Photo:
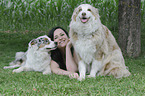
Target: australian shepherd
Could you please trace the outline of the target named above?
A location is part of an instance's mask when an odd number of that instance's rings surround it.
[[[130,73],[125,65],[124,59],[121,51],[114,37],[109,29],[101,23],[99,14],[98,9],[88,4],[82,4],[75,9],[72,16],[72,21],[71,21],[69,26],[70,28],[69,35],[70,33],[70,39],[72,43],[77,54],[77,57],[79,61],[78,63],[78,67],[80,76],[78,79],[79,80],[85,79],[86,73],[88,70],[89,72],[88,78],[89,77],[95,77],[97,73],[97,75],[105,76],[106,75],[112,75],[117,78],[126,77],[130,75]]]
[[[50,51],[56,49],[57,45],[56,42],[51,41],[51,40],[48,36],[44,35],[30,41],[28,45],[29,46],[27,52],[25,53],[20,52],[16,54],[16,58],[16,60],[11,63],[15,63],[12,65],[18,65],[19,63],[23,63],[18,69],[14,69],[13,72],[20,73],[18,72],[27,71],[36,71],[43,72],[43,74],[51,74],[50,63],[51,60],[50,53],[51,55]],[[19,53],[19,56],[17,56],[18,55]],[[3,67],[6,68],[8,67]],[[12,68],[14,67],[9,67]]]

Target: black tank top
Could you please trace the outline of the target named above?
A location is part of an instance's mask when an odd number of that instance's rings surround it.
[[[52,60],[53,60],[57,63],[59,64],[60,69],[67,70],[66,67],[66,63],[63,61],[65,61],[59,49],[57,48],[56,50],[52,50],[51,52],[51,56]],[[73,57],[73,55],[74,50],[72,46],[71,51]]]

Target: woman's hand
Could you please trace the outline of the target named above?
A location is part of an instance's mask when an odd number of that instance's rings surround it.
[[[70,79],[75,78],[75,79],[79,78],[79,77],[78,73],[73,73],[69,75],[69,78],[72,78]]]
[[[70,38],[67,44],[67,47],[71,48],[72,46],[72,42],[71,44]]]

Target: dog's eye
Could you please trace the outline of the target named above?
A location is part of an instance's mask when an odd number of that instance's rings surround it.
[[[44,41],[47,42],[49,42],[49,40]]]
[[[89,11],[91,11],[91,9],[86,10]]]
[[[50,41],[47,39],[45,39],[44,42],[44,44],[50,44]]]
[[[42,39],[39,39],[38,42],[42,42]]]
[[[83,10],[81,9],[79,9],[79,12]]]

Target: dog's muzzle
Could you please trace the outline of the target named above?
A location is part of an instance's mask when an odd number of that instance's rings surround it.
[[[80,18],[81,22],[84,23],[89,22],[87,21],[91,18],[90,17],[86,17],[86,13],[84,12],[83,12],[81,17]]]

